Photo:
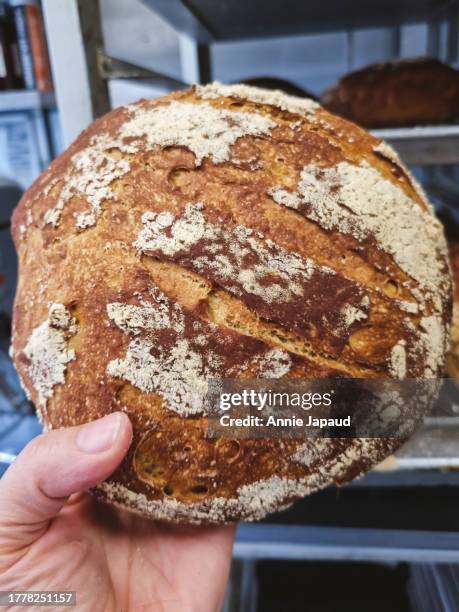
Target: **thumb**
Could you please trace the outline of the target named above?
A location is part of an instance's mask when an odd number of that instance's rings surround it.
[[[70,495],[84,490],[102,481],[112,473],[126,454],[132,439],[132,426],[127,416],[120,411],[81,426],[52,431],[41,435],[31,441],[18,456],[0,481],[0,550],[27,546],[41,535],[49,520],[56,516]]]

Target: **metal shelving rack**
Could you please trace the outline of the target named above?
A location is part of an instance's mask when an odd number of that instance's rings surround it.
[[[39,165],[43,169],[51,162],[53,154],[52,137],[51,139],[49,124],[46,116],[48,111],[55,108],[55,98],[53,92],[44,93],[34,90],[7,90],[0,92],[0,113],[9,113],[26,112],[32,122],[36,136],[39,159]]]
[[[397,128],[372,130],[374,135],[387,141],[397,150],[404,162],[408,165],[427,166],[440,164],[445,165],[459,163],[459,125],[451,125],[422,126],[410,128]]]
[[[42,110],[54,108],[55,104],[54,95],[51,93],[43,93],[33,90],[10,90],[6,91],[0,92],[0,112],[12,112],[34,110]]]
[[[352,32],[357,29],[386,26],[394,28],[393,45],[395,56],[400,48],[399,25],[427,21],[431,26],[429,36],[429,54],[435,54],[439,36],[439,22],[445,20],[449,21],[450,31],[448,43],[448,55],[457,57],[457,0],[373,0],[369,3],[365,0],[311,0],[307,2],[298,2],[294,0],[284,0],[280,3],[272,0],[233,0],[226,2],[216,2],[212,0],[141,0],[172,25],[183,39],[185,52],[195,50],[186,57],[182,57],[190,66],[194,65],[195,80],[207,81],[212,79],[212,65],[210,52],[212,45],[225,42],[323,32],[344,31],[349,32],[348,41],[352,46]],[[347,55],[352,58],[352,48]]]
[[[441,20],[452,16],[458,4],[453,0],[373,0],[369,3],[365,0],[311,0],[307,2],[298,2],[294,0],[285,0],[281,3],[268,0],[231,0],[231,2],[217,2],[211,0],[142,0],[146,4],[172,24],[175,28],[200,44],[209,45],[215,42],[220,42],[310,33],[335,31],[386,26],[398,26],[402,24],[432,20]]]

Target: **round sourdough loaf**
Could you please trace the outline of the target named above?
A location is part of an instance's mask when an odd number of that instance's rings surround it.
[[[13,357],[24,386],[48,429],[82,423],[116,410],[126,411],[134,426],[134,443],[118,471],[94,491],[99,497],[157,519],[195,523],[258,519],[317,489],[354,478],[390,453],[398,443],[387,439],[234,440],[206,438],[205,387],[210,377],[437,377],[442,373],[450,314],[450,279],[443,231],[423,193],[391,148],[356,126],[326,112],[314,102],[245,86],[226,86],[216,83],[119,108],[97,120],[50,166],[23,197],[14,215],[13,229],[21,267],[14,319]]]

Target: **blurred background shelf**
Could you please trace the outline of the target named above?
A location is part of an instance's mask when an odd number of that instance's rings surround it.
[[[405,163],[409,165],[418,165],[422,166],[444,164],[454,164],[459,163],[459,125],[440,125],[436,126],[424,126],[404,128],[395,128],[371,130],[374,135],[387,141],[396,149]]]
[[[213,0],[142,0],[145,4],[153,9],[179,31],[202,43],[229,41],[251,38],[283,36],[328,31],[345,30],[349,28],[366,28],[397,25],[447,17],[458,5],[457,0],[371,0],[312,0],[298,2],[297,0],[233,0],[229,2],[217,2]]]
[[[43,93],[33,90],[11,90],[0,92],[0,112],[13,112],[33,110],[51,109],[55,108],[55,99],[53,93]]]

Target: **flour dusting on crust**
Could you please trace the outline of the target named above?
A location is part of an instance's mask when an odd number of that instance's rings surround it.
[[[422,375],[425,378],[439,378],[443,375],[444,361],[445,355],[449,348],[449,334],[443,323],[442,317],[436,314],[422,317],[418,325],[415,325],[409,318],[404,321],[405,328],[412,334],[414,342],[407,347],[407,354],[416,362],[420,362],[425,366]]]
[[[215,325],[198,319],[168,298],[157,288],[153,286],[147,299],[140,297],[138,305],[114,302],[107,305],[108,316],[131,339],[125,356],[108,362],[107,370],[109,375],[126,380],[143,392],[159,394],[165,401],[166,407],[184,416],[206,412],[206,397],[209,379],[236,376],[247,370],[262,378],[283,376],[289,372],[293,360],[287,352],[269,347],[258,341],[219,328]]]
[[[216,108],[207,103],[197,104],[174,101],[169,104],[148,109],[138,106],[132,107],[132,117],[121,127],[119,135],[123,140],[129,139],[129,147],[132,152],[136,152],[140,149],[151,149],[157,146],[182,146],[193,152],[196,158],[195,163],[198,167],[205,158],[209,158],[217,164],[230,160],[231,147],[240,137],[268,135],[276,124],[271,118],[254,113],[231,111]]]
[[[417,314],[419,311],[419,306],[417,303],[404,300],[397,300],[396,303],[399,308],[403,311],[412,314]]]
[[[274,348],[259,356],[252,359],[252,363],[256,365],[259,370],[263,373],[263,377],[267,379],[279,379],[286,375],[291,370],[292,362],[290,355],[285,351],[278,348]]]
[[[179,413],[192,414],[202,412],[207,391],[207,379],[211,377],[211,372],[219,368],[221,363],[217,355],[210,352],[204,356],[202,351],[195,351],[190,340],[184,337],[184,313],[178,304],[170,302],[166,296],[157,290],[152,290],[152,302],[141,301],[139,306],[120,303],[111,303],[107,305],[107,313],[119,328],[132,336],[125,358],[112,360],[107,367],[107,374],[126,380],[144,392],[151,393],[159,392],[166,401],[167,407]],[[173,341],[169,346],[162,344],[158,333],[162,330],[174,335]]]
[[[423,317],[420,322],[420,326],[422,330],[420,337],[420,349],[424,356],[425,362],[425,375],[427,378],[436,377],[442,375],[439,371],[441,365],[443,361],[444,356],[448,349],[448,337],[445,331],[441,318],[435,315],[432,315],[427,317]]]
[[[40,326],[34,329],[23,351],[28,361],[27,372],[38,395],[38,404],[42,407],[46,407],[47,400],[52,396],[54,386],[65,382],[66,363],[75,359],[75,351],[68,348],[68,338],[77,332],[76,321],[63,304],[55,303],[50,305],[48,317]]]
[[[357,136],[353,127],[320,111],[315,102],[249,87],[212,84],[156,101],[143,101],[110,114],[88,130],[25,197],[18,219],[24,239],[18,243],[27,267],[18,300],[15,360],[48,426],[66,426],[99,414],[118,401],[133,418],[136,441],[151,437],[144,455],[135,448],[109,482],[97,486],[105,498],[156,519],[201,523],[259,519],[318,489],[354,478],[398,445],[396,440],[334,439],[259,443],[248,439],[224,448],[208,440],[185,447],[185,440],[203,440],[206,418],[208,384],[211,379],[248,377],[266,379],[301,375],[390,376],[438,375],[445,347],[448,277],[436,223],[396,168],[401,165],[395,153],[382,144],[373,148],[371,136]],[[42,311],[44,298],[59,294],[59,283],[67,283],[66,293],[79,308],[78,337],[76,320],[63,304],[52,304],[46,322],[40,317],[24,332],[24,323]],[[355,255],[349,264],[350,237],[332,241],[343,231],[356,238]],[[164,459],[173,476],[154,478]],[[295,214],[266,201],[267,189],[273,198]],[[36,213],[48,206],[45,229]],[[64,408],[70,395],[76,403],[73,412]],[[88,383],[88,394],[78,394],[82,379]],[[70,221],[81,231],[99,224],[94,230],[77,235]],[[391,273],[395,263],[410,276]],[[390,182],[376,168],[394,172]],[[396,283],[396,291],[385,291],[388,279]],[[319,166],[343,159],[349,160],[332,167]],[[78,267],[84,249],[85,274]],[[107,346],[94,347],[102,335]],[[62,224],[58,237],[50,231]],[[34,219],[26,211],[30,203]]]
[[[155,519],[170,522],[180,522],[184,519],[187,523],[196,524],[220,524],[235,520],[254,521],[261,519],[271,512],[286,508],[295,499],[314,491],[321,486],[312,487],[303,481],[278,477],[273,477],[268,480],[263,480],[241,488],[236,498],[216,497],[198,502],[190,503],[181,502],[174,499],[152,500],[147,498],[144,494],[134,492],[119,483],[104,482],[97,486],[96,490],[101,491],[104,497],[114,504],[151,517]],[[287,494],[290,499],[285,503]]]
[[[446,245],[440,223],[405,194],[402,189],[388,181],[375,169],[363,162],[359,165],[342,162],[335,166],[322,168],[314,165],[304,166],[297,192],[293,194],[282,188],[273,188],[268,192],[276,202],[294,209],[329,230],[334,230],[351,235],[360,241],[374,237],[379,248],[391,255],[402,270],[426,289],[435,292],[440,291],[445,279],[444,260],[446,253]]]
[[[372,148],[374,152],[387,159],[397,166],[401,168],[409,178],[410,181],[414,189],[426,207],[433,211],[434,210],[428,199],[426,193],[421,185],[411,173],[402,161],[394,148],[385,141],[382,141]]]
[[[140,306],[116,302],[107,304],[107,311],[108,315],[120,329],[127,333],[139,334],[143,330],[173,329],[178,334],[184,332],[184,315],[182,309],[175,303],[170,302],[164,295],[158,292],[154,292],[155,302],[141,302]]]
[[[92,138],[89,146],[73,155],[70,162],[71,166],[67,174],[63,179],[64,185],[58,197],[56,205],[45,213],[44,218],[45,223],[55,227],[59,225],[65,204],[74,197],[84,198],[89,203],[89,209],[76,215],[76,226],[81,229],[94,225],[102,210],[101,204],[106,200],[112,199],[115,195],[111,187],[112,182],[126,174],[130,169],[129,161],[123,157],[119,159],[109,154],[109,150],[119,145],[108,136],[100,135]]]
[[[214,270],[220,276],[234,283],[233,293],[239,294],[238,285],[246,292],[254,294],[271,302],[279,302],[291,301],[294,297],[303,295],[302,284],[310,278],[315,266],[313,262],[275,246],[272,241],[267,240],[263,242],[255,238],[256,234],[246,227],[239,225],[232,232],[207,222],[202,212],[204,205],[199,202],[188,204],[183,215],[176,218],[169,212],[158,213],[148,212],[141,217],[144,227],[134,244],[137,249],[143,252],[159,251],[166,256],[172,256],[184,251],[188,251],[201,241],[206,241],[208,245],[206,252],[193,258],[193,266],[196,271],[202,273],[208,270]],[[249,247],[258,257],[258,262],[248,268],[243,261],[249,252]],[[277,275],[278,282],[267,283],[266,278],[270,275]],[[329,274],[334,272],[328,268]]]
[[[341,311],[343,318],[344,325],[348,328],[352,326],[354,323],[368,318],[368,313],[350,304],[346,304]]]
[[[389,367],[391,375],[395,378],[402,379],[406,377],[407,367],[406,342],[405,340],[399,340],[392,349],[390,357],[390,365]]]
[[[169,212],[147,212],[142,215],[143,228],[134,244],[139,251],[162,260],[171,261],[194,271],[243,300],[246,305],[268,320],[273,320],[294,330],[307,337],[313,327],[329,339],[336,350],[345,343],[350,332],[369,313],[369,301],[362,287],[327,267],[318,265],[315,261],[286,250],[246,226],[212,223],[204,215],[204,203],[197,202],[188,204],[182,214],[174,215]]]
[[[217,82],[206,85],[195,85],[196,94],[203,99],[216,99],[220,97],[230,97],[257,103],[269,105],[294,114],[298,114],[305,117],[310,118],[320,106],[318,103],[311,99],[298,97],[287,94],[279,90],[268,90],[242,84],[227,85]]]
[[[196,104],[174,101],[166,105],[147,108],[137,105],[128,105],[129,119],[125,121],[114,135],[102,134],[93,137],[87,147],[73,155],[70,161],[70,167],[63,179],[64,185],[53,208],[49,209],[44,216],[44,222],[58,228],[66,202],[76,196],[88,201],[89,209],[76,215],[76,227],[82,230],[95,224],[102,211],[102,203],[115,197],[111,183],[131,171],[129,158],[116,156],[110,153],[112,149],[120,151],[124,154],[135,154],[144,150],[151,150],[156,147],[177,146],[185,147],[194,153],[196,166],[200,165],[204,158],[210,158],[215,164],[230,160],[232,145],[242,136],[267,136],[277,124],[270,118],[259,114],[216,109],[208,103]]]

